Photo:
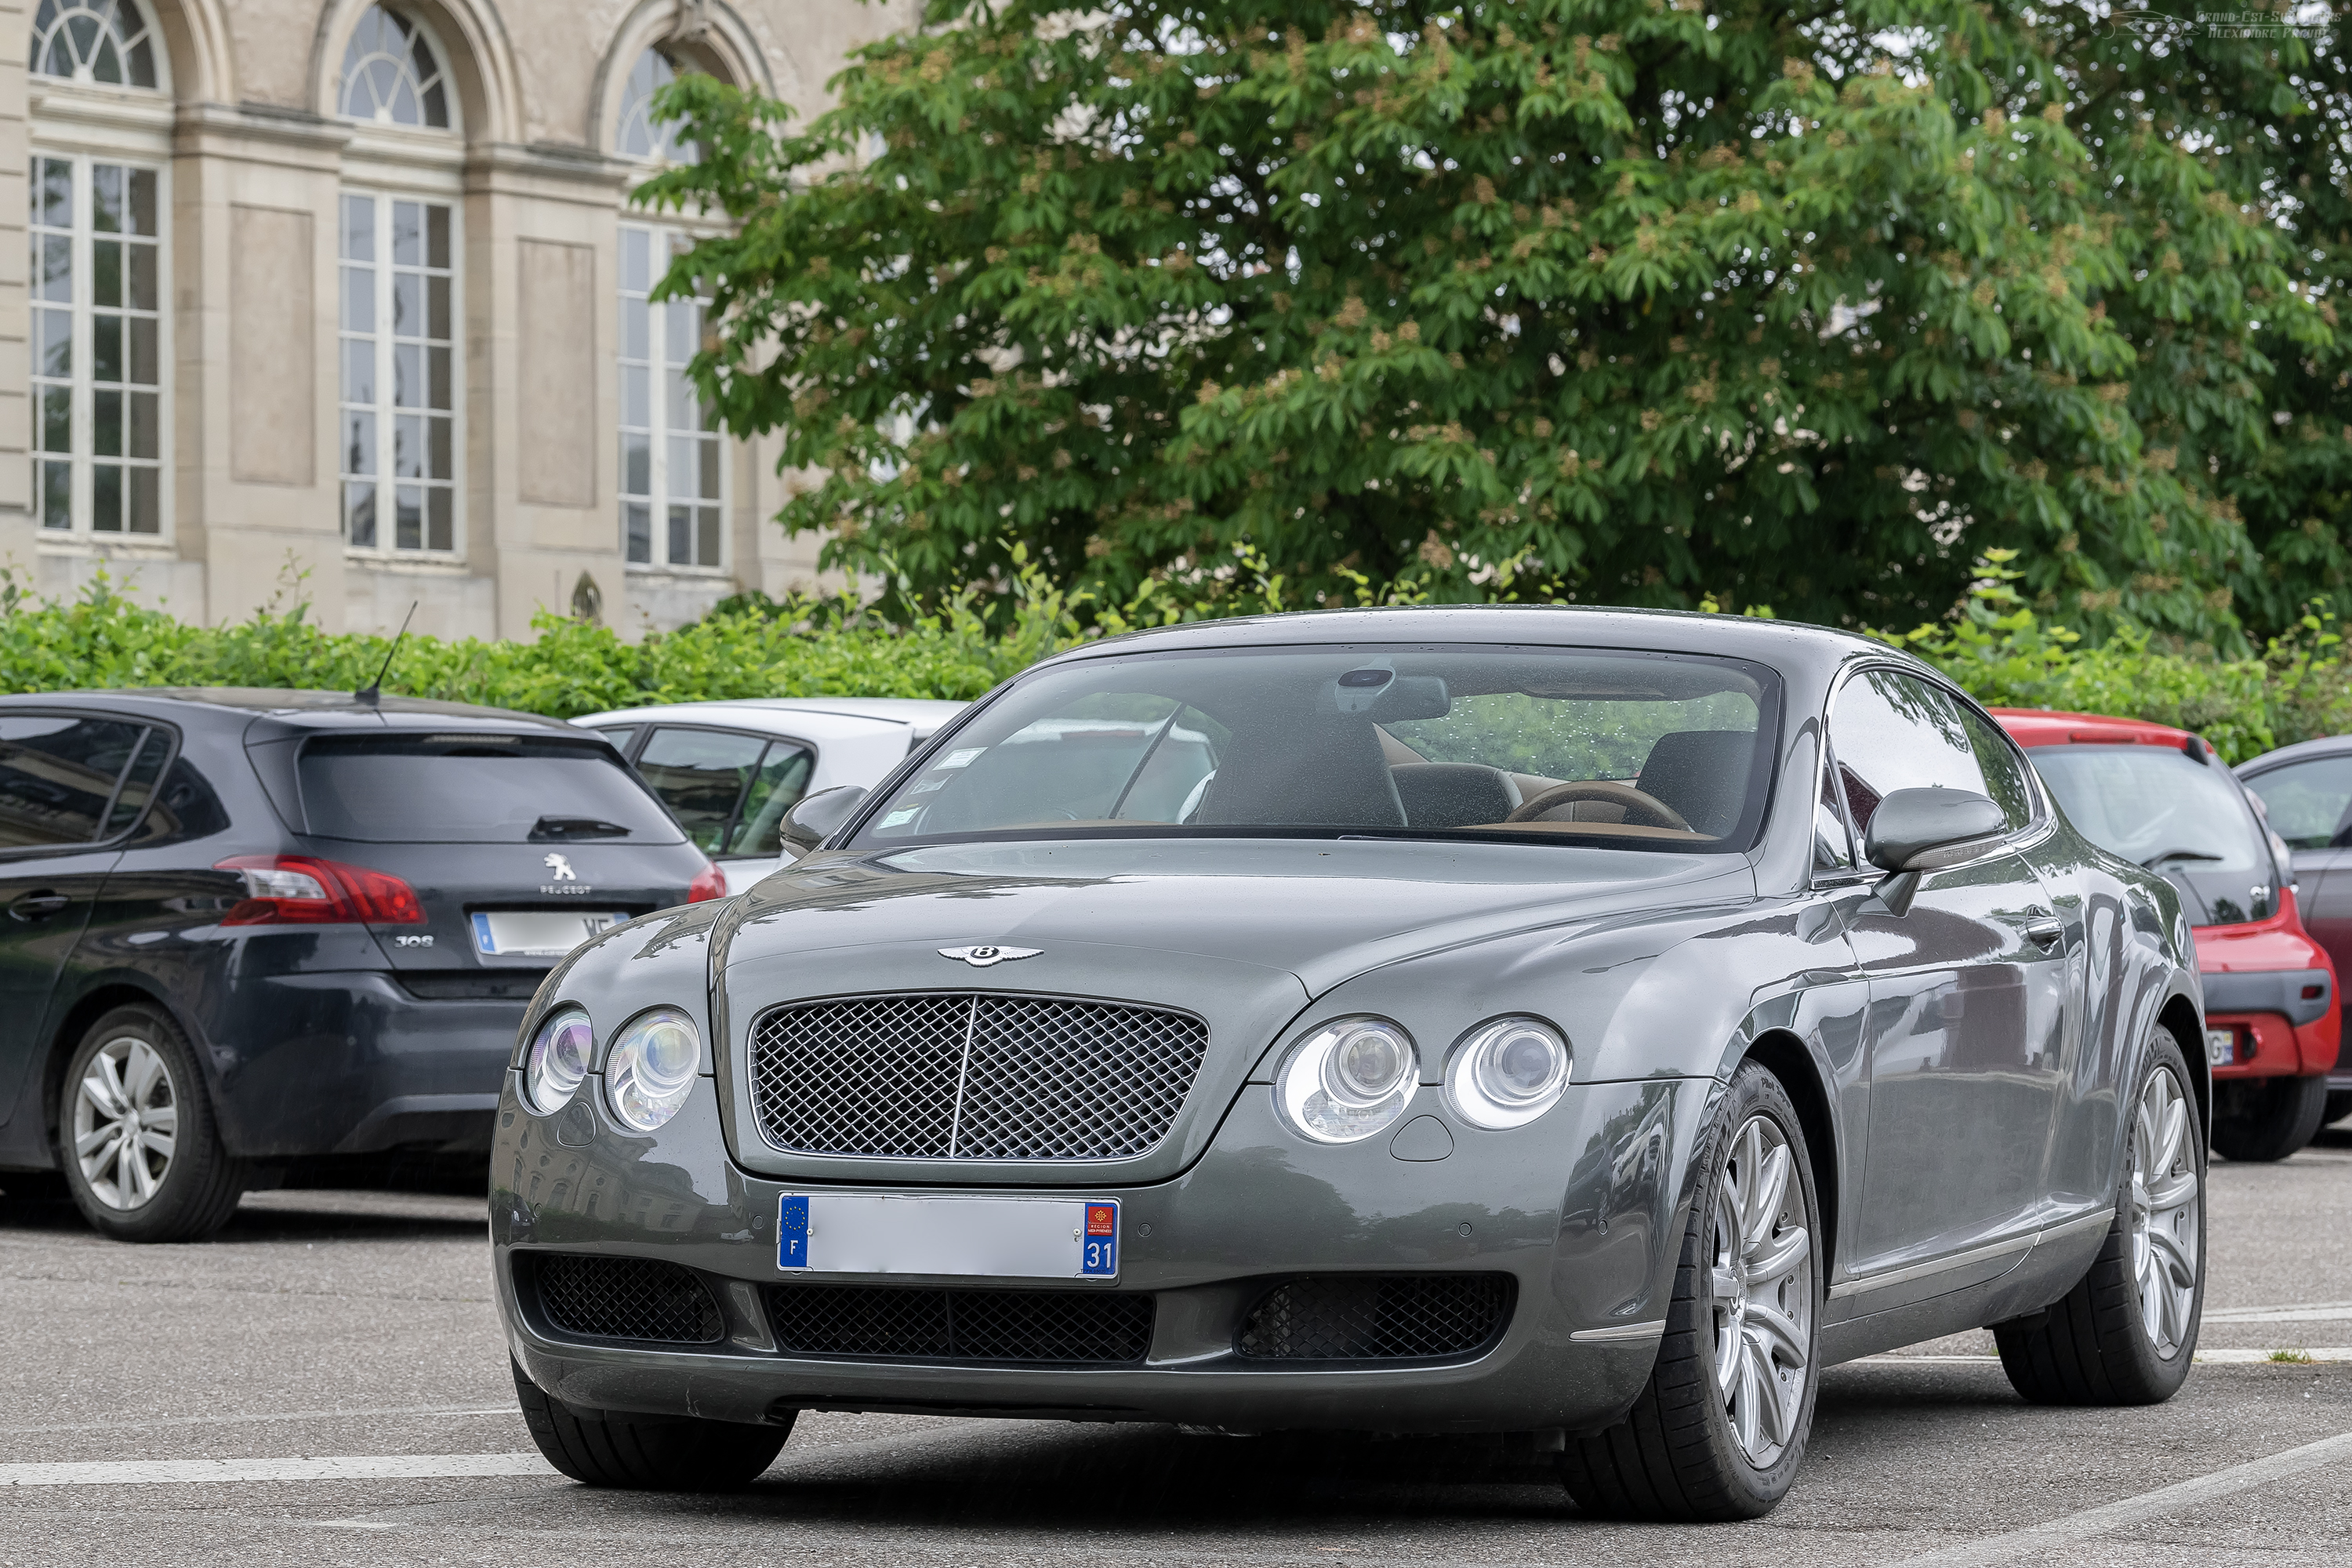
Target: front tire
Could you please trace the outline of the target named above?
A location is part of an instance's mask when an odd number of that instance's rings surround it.
[[[2232,1162],[2273,1162],[2288,1157],[2311,1143],[2322,1124],[2329,1098],[2324,1075],[2264,1079],[2219,1083],[2214,1088],[2214,1122],[2211,1137],[2212,1149]]]
[[[1621,1422],[1597,1435],[1570,1439],[1561,1463],[1562,1483],[1581,1510],[1605,1517],[1681,1522],[1717,1522],[1761,1517],[1778,1504],[1792,1482],[1809,1435],[1819,1376],[1814,1331],[1822,1293],[1818,1210],[1811,1163],[1793,1103],[1774,1075],[1752,1060],[1737,1070],[1700,1144],[1698,1184],[1685,1229],[1657,1363],[1644,1390]]]
[[[58,1162],[73,1202],[95,1229],[115,1240],[143,1243],[187,1242],[211,1236],[234,1215],[247,1173],[223,1145],[194,1053],[173,1022],[158,1009],[136,1005],[110,1012],[91,1026],[69,1059],[58,1098]]]
[[[752,1426],[692,1417],[661,1417],[586,1410],[552,1398],[532,1383],[517,1363],[512,1369],[518,1399],[532,1437],[544,1457],[557,1470],[583,1484],[601,1488],[709,1493],[740,1490],[755,1480],[775,1460],[790,1434],[793,1424]]]
[[[2081,1281],[2029,1327],[1994,1326],[1996,1342],[2007,1374],[2019,1394],[2035,1404],[2067,1405],[2151,1405],[2169,1399],[2188,1375],[2201,1321],[2206,1228],[2202,1198],[2206,1164],[2185,1059],[2169,1032],[2159,1029],[2131,1107],[2122,1190],[2103,1247]]]

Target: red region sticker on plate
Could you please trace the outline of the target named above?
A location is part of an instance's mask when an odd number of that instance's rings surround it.
[[[1086,1210],[1086,1234],[1090,1237],[1103,1237],[1115,1236],[1117,1229],[1117,1210],[1115,1205],[1107,1204],[1089,1204]]]

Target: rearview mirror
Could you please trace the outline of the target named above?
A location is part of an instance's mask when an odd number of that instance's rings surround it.
[[[802,798],[785,816],[778,837],[798,857],[813,851],[848,820],[868,792],[864,786],[850,785],[824,790]]]
[[[1864,857],[1871,864],[1895,874],[1880,885],[1879,898],[1897,916],[1905,912],[1922,873],[1967,861],[1985,852],[2009,829],[2008,818],[2001,807],[1982,794],[1958,789],[1925,787],[1896,790],[1885,796],[1872,814],[1865,835]]]

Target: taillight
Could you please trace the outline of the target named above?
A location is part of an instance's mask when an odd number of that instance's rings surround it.
[[[722,898],[728,895],[724,873],[713,863],[706,863],[706,867],[690,881],[688,899],[688,902],[704,901]]]
[[[400,878],[373,869],[312,857],[296,856],[236,856],[216,863],[215,869],[237,872],[245,881],[246,894],[218,922],[226,926],[286,923],[425,924],[425,915],[413,889]]]

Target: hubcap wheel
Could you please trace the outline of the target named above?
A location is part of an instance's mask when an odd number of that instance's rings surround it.
[[[2132,1121],[2130,1226],[2133,1270],[2144,1329],[2158,1357],[2168,1360],[2179,1354],[2187,1340],[2198,1289],[2200,1193],[2189,1108],[2170,1068],[2158,1067],[2145,1084]]]
[[[1813,1304],[1810,1236],[1802,1188],[1787,1136],[1772,1119],[1759,1113],[1738,1128],[1715,1205],[1708,1277],[1713,1317],[1717,1396],[1746,1458],[1759,1470],[1776,1462],[1795,1436],[1809,1373]]]
[[[176,1094],[167,1065],[151,1044],[134,1036],[109,1040],[90,1058],[76,1089],[71,1118],[72,1148],[85,1184],[100,1203],[120,1211],[137,1210],[153,1199],[163,1183],[173,1156],[177,1127]]]

